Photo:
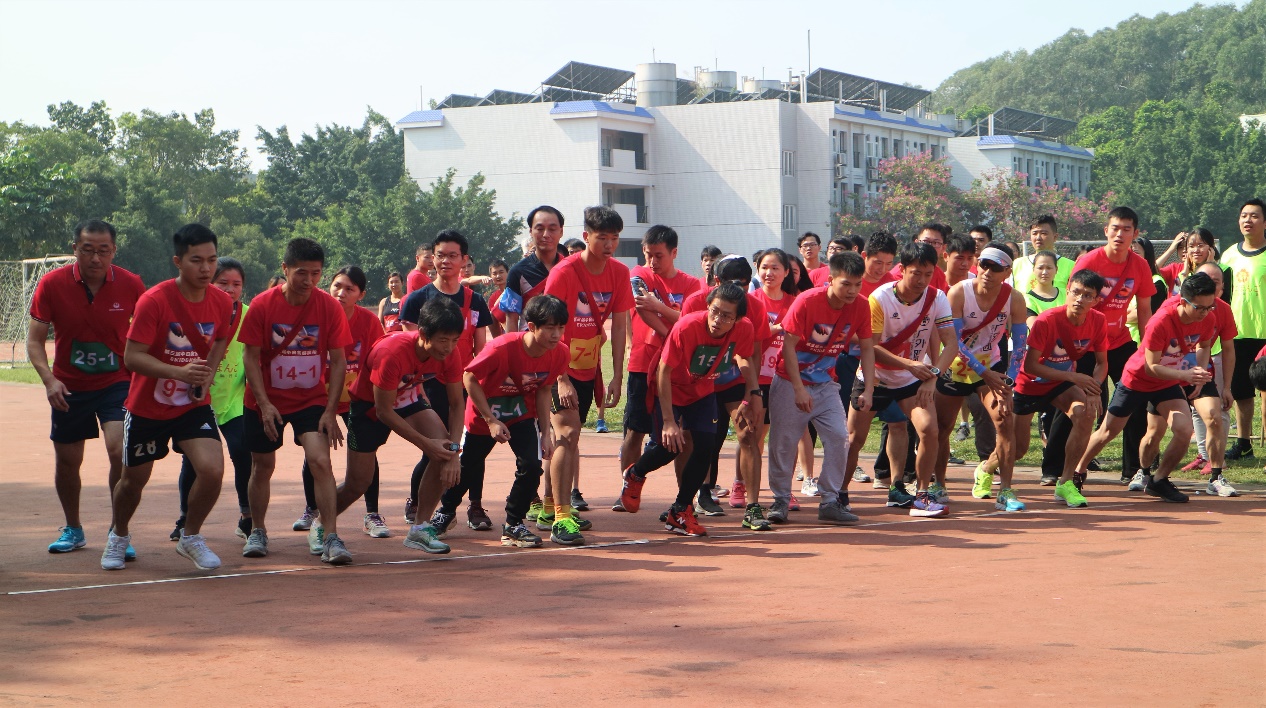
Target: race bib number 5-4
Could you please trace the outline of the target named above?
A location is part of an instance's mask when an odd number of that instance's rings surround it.
[[[277,389],[307,389],[316,387],[319,383],[321,370],[320,358],[314,354],[309,356],[284,355],[274,358],[270,367],[270,377],[272,386]]]
[[[87,374],[97,374],[117,372],[119,368],[119,356],[105,345],[98,342],[81,342],[77,340],[73,340],[71,345],[70,362],[77,369]]]
[[[587,339],[572,339],[570,343],[571,362],[570,367],[578,371],[590,370],[596,368],[598,364],[602,339],[600,335]]]

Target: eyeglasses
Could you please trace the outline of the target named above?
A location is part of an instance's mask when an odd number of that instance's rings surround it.
[[[1099,294],[1093,291],[1080,290],[1073,292],[1069,292],[1066,298],[1081,301],[1091,301],[1099,298]]]
[[[933,240],[929,239],[927,240],[921,240],[918,242],[934,247],[939,247],[944,245],[944,241],[940,240]]]
[[[815,243],[806,241],[799,246],[799,250],[804,250],[812,248],[820,248],[820,244]]]
[[[708,308],[708,315],[720,322],[732,322],[736,320],[738,316],[723,312],[715,308]]]
[[[90,259],[99,256],[103,258],[110,257],[114,252],[114,248],[107,248],[100,250],[96,250],[82,247],[76,250],[78,254]]]
[[[1184,302],[1193,308],[1197,312],[1208,312],[1214,310],[1216,307],[1216,303],[1212,305],[1206,306],[1197,305],[1192,301],[1186,298],[1181,298],[1183,302]]]
[[[462,260],[463,256],[459,253],[454,254],[450,253],[434,253],[433,259],[439,261]]]

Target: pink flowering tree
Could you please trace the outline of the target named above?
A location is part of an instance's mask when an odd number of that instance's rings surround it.
[[[921,223],[938,222],[952,225],[958,232],[964,227],[963,193],[950,183],[951,169],[944,158],[933,159],[929,153],[917,153],[898,158],[885,158],[879,162],[878,173],[884,187],[879,194],[871,196],[839,216],[839,228],[842,233],[866,234],[878,230],[882,230],[912,236]]]
[[[1060,238],[1071,240],[1092,240],[1101,238],[1107,212],[1111,210],[1113,194],[1108,193],[1097,201],[1078,196],[1067,189],[1043,181],[1033,188],[1026,184],[1027,175],[1013,172],[1005,168],[998,168],[977,179],[963,197],[965,209],[995,230],[995,238],[1018,242],[1026,239],[1029,224],[1041,215],[1050,214],[1058,221]]]

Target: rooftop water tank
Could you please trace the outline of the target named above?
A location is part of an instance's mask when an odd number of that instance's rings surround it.
[[[698,82],[701,87],[708,89],[720,89],[730,91],[737,91],[738,83],[738,76],[737,72],[731,71],[701,71],[698,75]]]
[[[760,93],[767,89],[778,90],[782,90],[782,81],[776,80],[745,78],[743,84],[743,93]]]
[[[636,105],[642,107],[672,106],[677,104],[677,91],[676,68],[674,63],[645,63],[637,65],[635,69],[636,97]]]

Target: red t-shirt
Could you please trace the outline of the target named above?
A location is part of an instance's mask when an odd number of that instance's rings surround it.
[[[630,277],[641,277],[649,289],[659,300],[675,310],[680,311],[686,297],[700,289],[699,279],[680,271],[672,278],[666,280],[656,275],[649,267],[637,266],[631,270]],[[632,344],[628,368],[629,372],[649,373],[654,370],[664,339],[642,320],[640,315],[635,311],[630,315],[632,322]]]
[[[947,293],[950,287],[945,273],[938,265],[934,270],[933,275],[929,283],[929,287]],[[898,263],[889,271],[889,275],[892,277],[893,281],[900,280],[901,276],[901,267]],[[878,288],[878,284],[874,287]]]
[[[747,310],[745,318],[753,325],[753,348],[746,353],[750,355],[763,350],[763,343],[772,336],[769,326],[768,317],[763,303],[750,291],[747,295]],[[714,384],[715,391],[723,391],[742,382],[742,376],[738,367],[729,363],[720,365]],[[711,289],[702,289],[685,298],[682,308],[683,315],[694,312],[706,311],[707,307],[706,301]]]
[[[416,331],[389,334],[379,339],[372,348],[361,366],[366,375],[358,376],[350,392],[352,400],[374,403],[374,387],[396,392],[395,411],[404,408],[420,400],[427,400],[422,385],[426,380],[437,378],[443,383],[447,384],[461,381],[460,359],[454,353],[443,359],[430,357],[425,361],[419,361],[416,350],[420,333]],[[378,420],[375,408],[370,408],[366,415],[371,419]]]
[[[1149,321],[1141,339],[1139,348],[1126,363],[1122,375],[1121,384],[1133,390],[1143,392],[1159,391],[1181,383],[1177,381],[1159,379],[1148,373],[1145,367],[1145,355],[1148,350],[1161,352],[1159,365],[1185,370],[1195,367],[1197,363],[1194,352],[1199,343],[1214,339],[1217,319],[1212,311],[1199,321],[1188,324],[1181,323],[1178,307],[1180,300],[1171,300],[1162,305]]]
[[[577,380],[590,381],[595,378],[600,356],[604,322],[612,315],[633,310],[633,297],[630,285],[630,272],[628,267],[615,259],[608,260],[601,275],[594,275],[588,272],[578,254],[566,258],[552,269],[546,281],[545,293],[557,296],[567,305],[570,318],[566,327],[563,340],[569,347],[570,355],[569,375]],[[596,308],[591,299],[597,298]]]
[[[505,325],[507,317],[505,312],[500,308],[499,301],[504,289],[496,289],[487,300],[490,312],[495,320],[503,326]]]
[[[238,336],[239,341],[246,345],[260,347],[259,357],[268,398],[283,416],[313,406],[325,406],[327,399],[326,361],[329,349],[348,346],[352,341],[346,317],[340,305],[329,293],[314,289],[309,297],[314,298],[300,326],[302,330],[283,351],[269,362],[268,356],[271,349],[281,344],[299,318],[303,306],[292,306],[286,301],[282,286],[269,289],[253,299]],[[258,411],[258,405],[254,391],[248,386],[245,397],[245,406]]]
[[[1096,310],[1089,311],[1081,325],[1074,327],[1069,320],[1065,306],[1045,310],[1038,316],[1030,330],[1027,342],[1029,350],[1041,352],[1040,363],[1061,371],[1073,371],[1078,360],[1087,352],[1108,350],[1105,316]],[[1016,377],[1015,391],[1024,395],[1042,396],[1054,389],[1061,382],[1048,380],[1032,375],[1022,366]]]
[[[185,301],[174,279],[159,284],[144,294],[137,303],[135,316],[127,333],[127,339],[147,346],[149,354],[164,363],[180,366],[205,357],[197,351],[186,331],[185,327],[197,327],[206,342],[208,353],[216,340],[226,339],[232,335],[230,328],[233,310],[233,299],[218,288],[207,287],[202,302]],[[138,417],[159,420],[171,420],[196,407],[210,405],[209,386],[206,398],[199,402],[190,399],[190,385],[176,379],[155,379],[134,372],[125,408]],[[181,298],[191,320],[187,322],[176,298]]]
[[[54,331],[53,375],[72,392],[97,391],[117,383],[130,380],[130,375],[123,363],[125,338],[138,301],[146,289],[138,276],[117,266],[111,266],[101,287],[95,296],[89,297],[77,263],[70,263],[46,274],[36,286],[29,312],[31,318],[52,326]]]
[[[523,341],[526,332],[515,332],[493,339],[466,367],[466,371],[474,374],[485,394],[493,414],[507,426],[537,417],[536,394],[539,389],[551,387],[567,369],[570,357],[568,348],[561,343],[539,357],[530,357]],[[468,397],[465,410],[465,426],[470,433],[487,436],[490,432],[486,422],[475,409],[472,399]]]
[[[1101,298],[1095,309],[1105,314],[1108,331],[1109,349],[1114,349],[1132,340],[1131,335],[1125,324],[1129,300],[1137,295],[1146,300],[1156,293],[1150,268],[1144,259],[1131,251],[1127,251],[1127,259],[1122,263],[1111,262],[1102,246],[1077,258],[1072,273],[1088,268],[1104,277],[1106,283],[1100,294]],[[1124,285],[1114,299],[1109,300],[1117,290],[1118,284],[1124,277]]]
[[[796,354],[802,381],[808,384],[819,384],[836,380],[835,366],[839,353],[845,350],[854,336],[863,339],[872,337],[871,313],[868,299],[859,296],[851,303],[838,310],[830,308],[827,288],[814,288],[798,295],[783,318],[784,331],[797,336]],[[778,376],[787,379],[781,349],[775,372]],[[843,328],[837,333],[836,326]]]
[[[762,303],[765,310],[768,323],[771,330],[771,335],[764,343],[760,361],[759,384],[770,384],[776,370],[784,337],[780,334],[772,334],[773,326],[781,324],[787,311],[796,298],[792,295],[784,293],[782,298],[776,300],[768,296],[763,289],[757,289],[750,294]]]
[[[866,298],[878,288],[884,284],[897,281],[898,277],[889,272],[884,274],[879,281],[872,283],[863,276],[858,297]]]
[[[427,274],[415,269],[409,271],[406,277],[406,285],[405,294],[418,290],[430,284],[433,280]]]
[[[371,311],[356,305],[351,318],[347,321],[352,342],[343,348],[346,358],[346,371],[344,379],[343,392],[340,398],[338,412],[343,413],[348,412],[350,403],[349,393],[359,371],[363,357],[367,355],[376,341],[386,335],[377,317]],[[329,380],[328,357],[324,377]]]
[[[829,264],[825,264],[809,272],[810,279],[814,287],[820,287],[826,285],[830,279],[830,271]]]
[[[1180,261],[1168,264],[1159,268],[1159,272],[1169,289],[1170,296],[1178,293],[1176,284],[1178,275],[1183,269],[1183,262]]]
[[[673,405],[682,406],[691,404],[713,393],[716,380],[722,368],[737,368],[732,361],[736,352],[742,356],[754,336],[752,322],[745,317],[735,322],[733,327],[721,338],[714,338],[708,331],[706,310],[683,315],[672,329],[660,354],[661,360],[670,367]]]

